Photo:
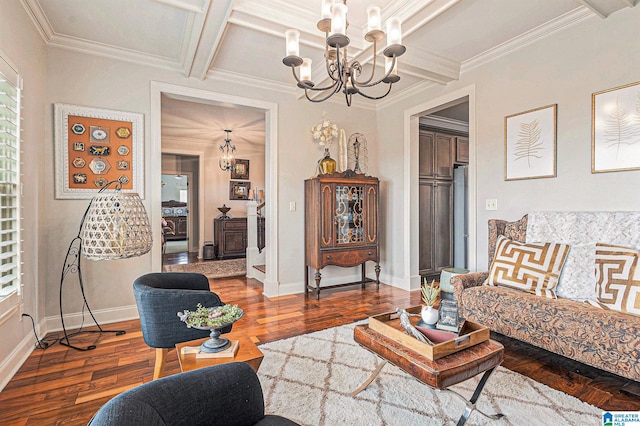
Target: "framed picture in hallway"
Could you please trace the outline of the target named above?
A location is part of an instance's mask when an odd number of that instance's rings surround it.
[[[123,192],[137,192],[144,199],[143,114],[56,103],[54,107],[55,127],[55,199],[90,199],[108,182],[119,181]]]
[[[552,104],[505,117],[504,123],[505,145],[504,149],[505,161],[505,181],[514,180],[556,177],[556,128],[557,104]]]
[[[598,92],[592,94],[592,173],[634,170],[640,169],[640,82],[630,84]]]
[[[250,185],[251,186],[250,182],[230,181],[230,194],[229,196],[230,200],[249,200]]]
[[[231,173],[230,178],[232,179],[247,180],[249,179],[249,160],[245,159],[235,159],[235,167],[231,169]]]

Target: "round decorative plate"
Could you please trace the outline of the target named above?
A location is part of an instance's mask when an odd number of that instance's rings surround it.
[[[91,134],[94,139],[97,140],[102,140],[106,138],[107,137],[107,133],[102,129],[98,128],[99,129],[94,129]]]
[[[72,130],[75,134],[80,135],[84,133],[85,132],[85,128],[84,125],[78,123],[72,125]]]
[[[106,174],[111,168],[111,166],[107,160],[99,158],[95,158],[89,163],[89,167],[92,172],[97,175]]]
[[[116,135],[120,138],[124,139],[130,136],[131,132],[128,128],[124,127],[121,127],[116,130]]]
[[[123,155],[123,156],[128,154],[130,151],[128,147],[124,145],[120,145],[117,150],[118,154]]]

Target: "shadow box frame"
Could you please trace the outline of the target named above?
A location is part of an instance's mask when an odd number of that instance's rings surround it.
[[[235,159],[235,166],[231,170],[231,179],[245,180],[249,180],[249,165],[250,161],[247,159]],[[242,166],[239,169],[238,166]]]
[[[124,177],[122,181],[122,192],[137,193],[144,199],[144,114],[69,104],[54,103],[55,180],[55,199],[90,199],[99,192],[101,188],[87,179],[86,188],[78,186],[73,177],[73,171],[79,170],[88,176],[94,176],[94,171],[90,168],[89,159],[107,159],[110,169]],[[102,123],[124,122],[121,127],[111,129],[102,144],[94,139],[89,126],[85,125],[77,129],[82,133],[75,132],[76,121],[83,121],[94,127],[100,128]],[[109,155],[102,156],[93,154],[89,151],[92,146],[96,148],[109,147]],[[83,151],[75,151],[76,144],[83,145]],[[119,133],[122,127],[130,130]]]
[[[249,200],[250,189],[251,187],[251,182],[247,181],[230,181],[229,198],[231,200]],[[243,188],[243,190],[239,191],[240,188]],[[243,194],[239,193],[243,192]]]

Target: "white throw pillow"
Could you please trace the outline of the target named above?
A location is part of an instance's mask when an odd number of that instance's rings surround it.
[[[556,289],[556,293],[558,297],[579,301],[587,301],[585,300],[597,301],[595,270],[595,256],[596,246],[594,242],[587,244],[572,244],[565,264],[562,270],[559,282]]]

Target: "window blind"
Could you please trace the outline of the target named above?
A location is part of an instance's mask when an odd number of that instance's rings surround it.
[[[21,276],[20,271],[20,148],[20,108],[21,94],[20,79],[15,69],[0,54],[0,302],[20,291]],[[0,316],[5,312],[0,311]]]

